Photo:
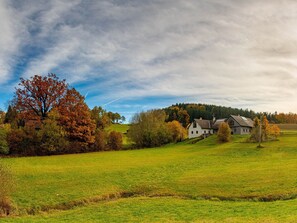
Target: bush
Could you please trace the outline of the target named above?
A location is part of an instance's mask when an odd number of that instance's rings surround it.
[[[69,143],[68,142],[65,136],[65,132],[62,127],[59,126],[55,120],[51,119],[48,119],[44,121],[42,127],[40,128],[42,129],[37,132],[41,139],[40,148],[37,148],[36,153],[37,151],[37,155],[44,155],[59,154],[64,153],[67,148]]]
[[[223,143],[224,142],[229,142],[231,139],[231,130],[228,124],[229,123],[222,122],[219,127],[218,133],[217,135],[218,137],[218,141]]]
[[[122,133],[114,131],[110,132],[110,133],[108,137],[108,148],[111,150],[121,150],[122,148],[123,141],[122,137]]]
[[[14,187],[14,186],[11,174],[5,166],[0,164],[0,207],[0,215],[9,215],[13,207],[10,197],[12,191]]]
[[[105,130],[97,129],[95,133],[95,142],[93,146],[95,152],[96,151],[102,151],[106,150],[107,146],[107,137],[105,132],[103,131]]]

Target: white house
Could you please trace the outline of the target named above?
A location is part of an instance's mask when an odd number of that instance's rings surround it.
[[[199,137],[199,136],[203,135],[207,136],[213,134],[212,123],[212,121],[208,120],[204,120],[200,118],[201,119],[194,119],[194,120],[190,125],[188,129],[188,137],[191,138]]]
[[[246,134],[250,134],[253,127],[253,121],[249,118],[237,115],[230,115],[230,117],[228,118],[220,119],[211,121],[211,120],[196,119],[189,125],[188,130],[188,136],[189,138],[193,138],[198,137],[202,135],[207,136],[218,132],[219,127],[222,122],[227,122],[229,125],[231,129],[231,134],[239,134],[241,135]]]

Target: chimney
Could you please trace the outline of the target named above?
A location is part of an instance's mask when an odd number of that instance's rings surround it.
[[[202,120],[202,117],[200,117],[200,120]]]

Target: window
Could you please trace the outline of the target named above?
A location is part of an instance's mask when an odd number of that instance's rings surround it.
[[[195,122],[193,122],[193,128],[196,128],[197,127],[197,123]]]
[[[204,130],[204,133],[206,133],[206,130]]]
[[[198,134],[198,131],[196,131],[196,134]]]
[[[191,131],[191,134],[193,134],[193,131]]]
[[[210,129],[209,131],[209,135],[211,133]]]

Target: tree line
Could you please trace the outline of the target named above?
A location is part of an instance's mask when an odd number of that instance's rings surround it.
[[[121,133],[115,132],[107,133],[106,127],[113,123],[118,123],[121,121],[125,121],[125,117],[117,113],[109,112],[99,106],[90,109],[85,102],[83,96],[74,88],[69,86],[65,80],[61,80],[54,74],[49,74],[45,76],[36,75],[28,79],[21,78],[19,85],[16,89],[13,100],[11,102],[6,113],[0,111],[0,124],[2,123],[0,130],[0,153],[6,154],[31,155],[44,155],[70,153],[74,153],[114,149],[120,149],[122,144],[122,137]]]
[[[254,112],[253,110],[245,109],[241,109],[229,107],[221,106],[206,104],[182,103],[177,103],[177,104],[167,107],[163,109],[167,116],[166,121],[170,121],[177,120],[185,127],[190,123],[196,118],[200,118],[200,117],[204,119],[211,120],[214,118],[219,119],[223,118],[227,118],[231,115],[238,115],[253,119],[256,117],[266,116],[267,120],[272,123],[281,124],[279,123],[297,124],[297,114],[291,113],[282,113],[278,114],[277,112],[273,113],[265,112]]]

